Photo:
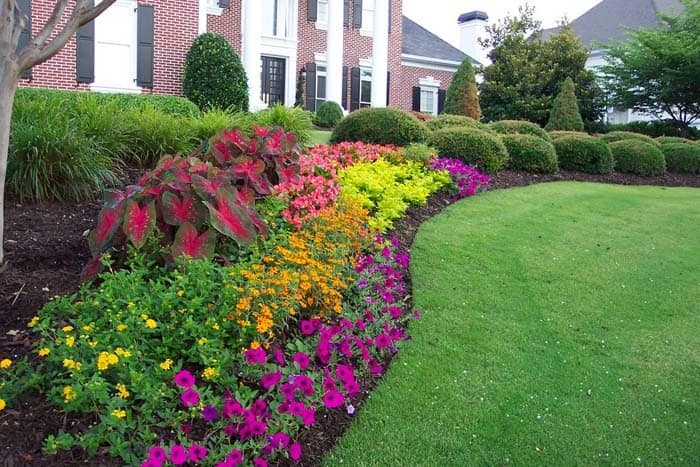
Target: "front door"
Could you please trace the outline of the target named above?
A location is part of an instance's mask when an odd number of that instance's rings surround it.
[[[270,107],[278,103],[284,105],[285,101],[285,59],[265,56],[262,56],[261,96],[262,101]]]

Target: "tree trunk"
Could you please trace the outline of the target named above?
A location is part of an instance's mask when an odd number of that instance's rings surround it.
[[[12,111],[14,99],[18,83],[17,74],[14,70],[16,67],[0,59],[0,167],[0,269],[4,264],[4,193],[9,145],[10,130]]]

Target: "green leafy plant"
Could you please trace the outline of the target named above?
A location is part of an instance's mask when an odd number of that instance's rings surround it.
[[[290,108],[280,104],[277,104],[270,108],[262,110],[253,114],[253,122],[262,127],[282,127],[286,132],[290,132],[296,134],[299,144],[303,147],[307,147],[310,145],[312,124],[312,113],[299,107]]]
[[[488,128],[493,131],[500,134],[523,134],[535,136],[547,141],[551,140],[550,135],[543,129],[534,123],[518,120],[504,120],[495,122],[488,125]]]
[[[443,113],[466,116],[478,121],[481,117],[481,109],[479,103],[477,87],[474,71],[470,57],[466,57],[461,64],[452,78],[450,85],[446,91],[445,103]]]
[[[567,135],[553,140],[559,162],[559,167],[564,169],[596,174],[604,174],[613,172],[614,160],[609,147],[604,141],[590,136],[581,136]]]
[[[437,150],[424,143],[412,143],[401,149],[401,155],[405,160],[419,162],[428,165],[431,160],[437,155]]]
[[[545,128],[548,131],[556,130],[575,131],[583,131],[584,125],[579,110],[573,81],[568,77],[565,81],[559,94],[554,101],[550,114],[549,120]]]
[[[666,164],[663,153],[658,147],[636,139],[629,139],[615,142],[609,144],[615,163],[615,171],[631,173],[642,176],[659,176],[664,174],[666,170]]]
[[[505,167],[509,159],[508,151],[498,135],[476,129],[452,127],[432,132],[430,144],[436,148],[440,157],[456,158],[475,166],[488,173],[493,174]]]
[[[664,144],[662,150],[666,160],[668,170],[675,172],[695,174],[700,174],[700,144],[674,143],[676,144]]]
[[[556,152],[554,146],[550,143],[536,136],[524,134],[506,134],[502,136],[502,140],[507,149],[510,156],[508,167],[515,170],[521,170],[529,172],[544,173],[553,173],[557,171],[558,167],[558,162]]]
[[[659,148],[661,147],[661,143],[648,136],[641,134],[631,132],[619,131],[614,131],[609,133],[601,135],[600,139],[608,143],[612,143],[614,142],[633,139],[647,143]]]
[[[409,113],[403,110],[388,108],[363,108],[353,112],[339,122],[336,126],[331,136],[331,143],[348,142],[355,142],[360,141],[365,143],[382,144],[391,144],[399,146],[404,146],[413,142],[425,142],[427,138],[427,131],[423,124]]]
[[[188,52],[185,62],[183,73],[183,91],[186,97],[197,105],[202,110],[213,108],[225,109],[233,111],[248,111],[248,92],[247,77],[239,57],[224,37],[213,33],[206,33],[197,37]]]
[[[318,126],[324,128],[334,128],[339,121],[343,118],[343,110],[338,103],[331,101],[326,101],[321,104],[316,113],[316,116],[313,122]]]

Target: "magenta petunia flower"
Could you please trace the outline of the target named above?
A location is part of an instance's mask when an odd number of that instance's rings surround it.
[[[259,417],[263,417],[267,412],[267,403],[262,399],[256,399],[253,403],[250,410],[254,416]]]
[[[208,452],[206,447],[197,444],[193,444],[188,448],[189,460],[192,462],[199,462],[203,460],[207,457]]]
[[[275,348],[273,352],[276,363],[281,366],[284,366],[286,362],[285,359],[283,352],[279,348]]]
[[[360,388],[359,384],[355,381],[348,381],[344,386],[345,390],[348,395],[352,395],[356,394],[360,392]]]
[[[308,320],[302,320],[300,324],[300,327],[302,334],[306,335],[310,335],[314,333],[314,325],[312,321]]]
[[[300,444],[298,443],[293,443],[289,448],[289,455],[291,459],[295,461],[299,461],[301,457],[302,453],[302,448]]]
[[[325,391],[329,391],[336,390],[336,383],[332,378],[328,377],[323,379],[322,386]]]
[[[232,416],[238,416],[242,415],[244,411],[241,405],[237,400],[233,399],[226,399],[224,403],[224,407],[222,411],[222,417],[226,418],[230,418]]]
[[[402,314],[402,310],[399,307],[395,306],[391,306],[387,308],[387,310],[392,319],[397,319],[401,318]]]
[[[384,370],[382,365],[381,365],[376,362],[372,362],[370,366],[370,374],[373,376],[377,376],[382,374]]]
[[[195,377],[187,370],[182,370],[174,376],[174,382],[177,386],[185,388],[189,388],[195,384]]]
[[[294,380],[294,384],[296,388],[302,391],[305,391],[309,389],[309,388],[313,388],[313,382],[309,377],[304,375],[300,375]]]
[[[256,467],[268,467],[268,464],[266,460],[262,458],[258,457],[255,457],[253,461],[253,466]]]
[[[285,383],[280,386],[279,392],[280,391],[284,396],[286,401],[287,400],[288,401],[294,398],[296,389],[294,385],[291,383]]]
[[[267,425],[263,422],[259,421],[254,421],[250,423],[250,425],[251,433],[253,437],[258,437],[262,436],[266,433],[267,429]]]
[[[225,457],[226,461],[230,463],[234,466],[236,466],[242,463],[243,459],[243,454],[240,450],[236,449],[234,449]]]
[[[202,410],[202,415],[203,419],[207,422],[212,422],[217,419],[218,415],[218,411],[217,410],[214,406],[210,405],[206,405]]]
[[[187,461],[187,454],[186,449],[181,445],[177,444],[172,446],[170,450],[170,458],[171,462],[175,465],[184,465]]]
[[[340,381],[345,382],[354,380],[354,371],[352,366],[344,364],[339,364],[334,372],[336,376]]]
[[[224,432],[227,437],[233,437],[236,432],[236,426],[232,425],[225,425],[223,429]]]
[[[376,336],[375,340],[376,346],[379,348],[385,348],[389,347],[390,344],[391,346],[391,341],[390,336],[384,333],[382,333]]]
[[[266,364],[267,356],[265,352],[261,347],[256,349],[247,349],[245,353],[246,362],[252,365],[257,364]]]
[[[296,352],[293,357],[293,361],[302,369],[307,369],[310,364],[310,358],[307,353],[301,352]]]
[[[190,388],[185,390],[181,396],[182,403],[186,407],[190,407],[195,405],[199,403],[199,394],[195,389]]]
[[[165,451],[162,447],[158,446],[153,446],[149,451],[148,459],[157,462],[164,463],[167,459],[167,455]]]
[[[302,416],[306,408],[304,404],[298,401],[294,401],[289,403],[289,413],[294,416]]]
[[[281,376],[281,370],[276,372],[267,374],[262,376],[261,381],[262,386],[267,390],[275,386],[280,382]]]
[[[307,408],[302,415],[302,422],[306,427],[311,426],[315,424],[315,410],[312,408]]]
[[[159,462],[149,458],[140,464],[140,467],[162,467],[163,463],[164,462]]]
[[[339,392],[335,391],[328,391],[323,397],[323,402],[325,407],[330,409],[339,407],[343,404],[345,399],[343,395]]]
[[[413,315],[415,319],[421,319],[422,317],[421,313],[417,310],[413,312]]]
[[[366,326],[363,319],[359,319],[356,321],[356,325],[359,331],[364,331],[366,330]]]

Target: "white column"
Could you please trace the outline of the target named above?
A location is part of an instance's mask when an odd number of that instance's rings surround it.
[[[261,0],[243,0],[242,23],[243,36],[242,47],[242,62],[248,78],[249,102],[249,108],[251,112],[265,108],[265,104],[260,100],[261,90],[261,43],[263,12]]]
[[[374,4],[375,8],[374,13],[373,36],[372,57],[372,80],[371,107],[386,107],[387,97],[388,48],[389,32],[388,28],[389,16],[388,0],[374,0]]]
[[[326,95],[326,99],[342,105],[342,80],[343,58],[343,38],[344,26],[343,22],[344,8],[344,4],[343,0],[328,0],[327,48]]]
[[[208,9],[207,0],[199,0],[198,23],[198,33],[199,35],[203,34],[207,32],[207,11]]]

